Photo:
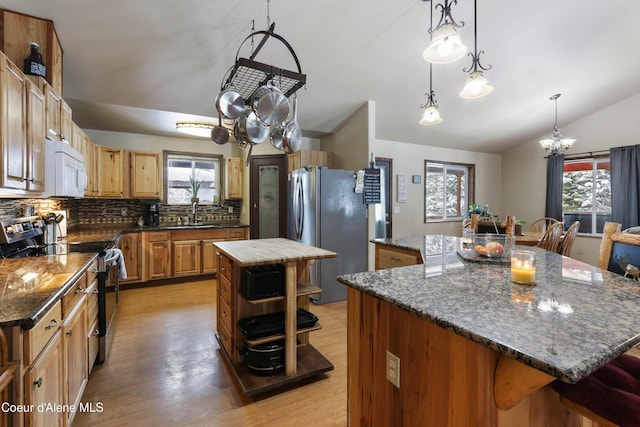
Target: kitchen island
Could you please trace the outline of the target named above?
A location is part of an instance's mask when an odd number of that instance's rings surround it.
[[[309,296],[322,290],[310,283],[309,269],[316,259],[335,257],[337,253],[282,238],[237,241],[217,242],[213,243],[218,252],[220,270],[217,303],[217,330],[216,337],[223,352],[230,364],[241,388],[246,395],[253,395],[270,391],[299,382],[307,378],[332,370],[334,366],[309,343],[308,333],[321,327],[318,323],[305,329],[297,329],[297,308],[309,309]],[[248,299],[246,293],[242,289],[242,279],[243,269],[258,266],[277,265],[284,265],[284,292],[277,295],[256,299]],[[248,369],[245,359],[247,348],[252,345],[258,346],[263,344],[276,343],[284,340],[284,371],[269,375],[258,375]],[[275,312],[284,312],[284,333],[268,336],[253,340],[246,340],[238,326],[239,320]]]
[[[397,247],[421,251],[425,264],[341,276],[337,279],[348,286],[349,416],[351,425],[451,425],[520,426],[579,425],[581,417],[561,405],[557,395],[547,384],[555,380],[574,383],[640,342],[640,288],[633,281],[575,260],[536,248],[537,262],[537,286],[512,284],[509,265],[467,262],[457,255],[460,238],[444,236],[425,236],[398,240]],[[400,387],[396,388],[385,378],[387,351],[400,358]],[[387,245],[394,245],[393,239],[385,239]]]

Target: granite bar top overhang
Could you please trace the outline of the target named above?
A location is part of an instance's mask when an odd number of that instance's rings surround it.
[[[67,290],[82,274],[90,263],[97,257],[97,253],[73,253],[65,255],[51,255],[32,257],[0,259],[0,327],[20,326],[24,329],[31,329],[40,318],[58,301]]]
[[[338,281],[360,291],[389,302],[469,339],[567,382],[575,382],[640,342],[640,284],[624,277],[575,260],[537,248],[525,248],[535,251],[537,256],[537,286],[518,285],[512,282],[509,264],[468,263],[456,255],[459,238],[444,236],[426,236],[417,238],[379,240],[375,242],[422,251],[426,264],[339,276]]]

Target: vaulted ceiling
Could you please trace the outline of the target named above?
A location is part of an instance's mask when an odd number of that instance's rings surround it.
[[[0,0],[0,7],[52,20],[63,48],[63,95],[73,108],[74,119],[82,128],[174,136],[176,120],[215,116],[214,100],[224,75],[234,62],[242,41],[250,34],[253,21],[257,30],[267,29],[267,22],[276,22],[275,31],[289,42],[297,54],[308,84],[299,91],[299,121],[306,137],[332,133],[340,123],[367,100],[376,101],[376,137],[380,139],[497,153],[510,147],[552,133],[554,106],[548,97],[562,92],[558,105],[560,127],[592,113],[640,91],[640,32],[636,27],[640,11],[640,1],[614,0],[597,3],[574,0],[504,1],[478,0],[478,49],[484,51],[481,64],[493,66],[485,74],[496,90],[486,98],[465,101],[458,96],[467,75],[461,70],[472,63],[468,55],[454,64],[433,65],[433,88],[445,123],[427,127],[418,124],[429,85],[429,66],[421,56],[428,40],[430,2],[418,0],[326,0],[313,2],[290,0],[188,0],[161,2],[154,0]],[[289,52],[275,39],[270,39],[255,60],[295,71],[295,65]],[[451,7],[454,18],[466,24],[460,30],[467,48],[473,49],[473,1],[460,0]],[[243,44],[239,56],[248,57],[251,51],[250,40]],[[439,18],[439,12],[434,10],[434,24]]]

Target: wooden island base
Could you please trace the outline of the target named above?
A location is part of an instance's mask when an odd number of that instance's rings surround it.
[[[295,375],[288,376],[283,372],[273,375],[257,375],[249,371],[245,363],[233,364],[227,354],[222,348],[222,344],[217,332],[215,335],[226,361],[231,365],[231,369],[243,393],[248,396],[252,396],[268,392],[289,386],[300,382],[314,376],[330,371],[334,369],[334,365],[330,362],[310,344],[298,347],[297,352],[297,363]]]
[[[496,404],[494,394],[496,370],[500,354],[441,327],[429,321],[389,303],[349,288],[348,295],[348,384],[349,426],[434,426],[537,427],[558,426],[589,427],[597,425],[569,409],[561,403],[558,394],[549,387],[543,386],[527,395],[509,410],[500,410]],[[385,371],[387,350],[400,358],[400,387],[397,388],[386,379]]]

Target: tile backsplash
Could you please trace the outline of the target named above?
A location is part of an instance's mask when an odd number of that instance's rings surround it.
[[[0,219],[19,217],[23,216],[27,207],[33,207],[36,215],[45,214],[52,210],[64,210],[68,212],[67,222],[68,228],[89,227],[97,227],[113,225],[136,225],[140,216],[146,218],[148,207],[155,200],[121,199],[0,199]],[[242,201],[227,201],[222,206],[198,205],[198,215],[204,222],[239,221]],[[176,224],[178,217],[183,218],[192,214],[192,209],[190,205],[165,205],[160,202],[160,219],[161,225]],[[229,207],[233,207],[233,213],[229,213]]]

